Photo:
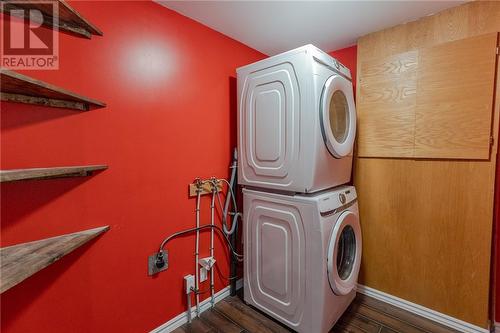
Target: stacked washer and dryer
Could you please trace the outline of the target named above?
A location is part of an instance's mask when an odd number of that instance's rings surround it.
[[[352,153],[356,128],[356,116],[350,71],[335,59],[312,45],[308,45],[238,68],[238,183],[243,186],[244,300],[297,332],[317,333],[329,331],[354,298],[361,259],[361,231],[359,222],[356,189],[351,186],[342,186],[350,181],[352,166]]]

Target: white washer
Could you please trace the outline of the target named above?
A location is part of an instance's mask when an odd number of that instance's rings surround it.
[[[237,69],[238,85],[238,146],[240,159],[238,179],[240,184],[285,191],[304,193],[313,192],[344,184],[350,181],[352,162],[352,152],[356,129],[356,115],[350,71],[336,60],[313,45],[307,45]]]
[[[358,215],[357,196],[354,186],[342,186],[335,189],[314,194],[295,195],[291,196],[244,189],[244,227],[243,231],[244,247],[244,300],[297,332],[317,333],[328,332],[354,299],[361,259],[362,238]]]

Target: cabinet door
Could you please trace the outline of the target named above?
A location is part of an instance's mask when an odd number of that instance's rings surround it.
[[[358,109],[359,124],[357,152],[359,157],[432,158],[445,159],[489,159],[490,149],[491,126],[494,100],[497,33],[491,33],[475,37],[454,41],[403,53],[359,62]]]
[[[358,124],[359,129],[358,134],[357,148],[358,156],[365,157],[413,157],[414,149],[414,129],[416,98],[416,92],[418,57],[418,51],[411,51],[392,56],[373,59],[360,63],[359,89],[357,107],[359,119]]]
[[[494,98],[497,33],[493,33],[475,37],[459,40],[420,50],[419,55],[416,116],[415,121],[415,148],[414,157],[422,158],[489,159],[490,147],[491,126]]]

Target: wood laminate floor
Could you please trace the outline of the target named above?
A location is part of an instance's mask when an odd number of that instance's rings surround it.
[[[458,333],[458,332],[419,316],[366,296],[358,294],[353,303],[330,332],[331,333]],[[226,333],[285,333],[292,332],[284,326],[250,306],[245,304],[238,296],[228,297],[216,304],[215,308],[203,312],[200,317],[193,320],[191,324],[186,324],[176,329],[173,333],[213,333],[217,332]]]

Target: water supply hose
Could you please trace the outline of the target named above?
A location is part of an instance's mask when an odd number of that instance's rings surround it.
[[[211,303],[211,307],[213,308],[215,304],[215,296],[214,275],[214,267],[210,267],[210,285]],[[211,204],[210,209],[211,207],[211,226],[215,226],[215,197],[216,195],[214,190],[212,193]],[[210,255],[213,260],[214,257],[214,230],[215,229],[211,228],[210,243]]]
[[[199,235],[200,219],[200,201],[201,191],[199,190],[197,191],[196,212],[196,230],[195,253],[195,287],[198,292],[199,289],[199,272],[198,268],[199,256],[199,240],[200,233]],[[199,294],[198,293],[195,295],[196,303],[196,311],[198,317],[200,314],[199,304],[200,300],[199,298]]]

